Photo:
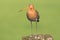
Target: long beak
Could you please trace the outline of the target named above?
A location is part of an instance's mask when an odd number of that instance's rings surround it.
[[[17,12],[21,12],[27,10],[29,8],[24,8],[20,10]]]

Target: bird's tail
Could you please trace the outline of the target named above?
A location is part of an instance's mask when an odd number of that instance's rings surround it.
[[[39,22],[39,19],[36,21]]]

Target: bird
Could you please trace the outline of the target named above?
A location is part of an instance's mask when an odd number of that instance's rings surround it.
[[[31,32],[32,30],[32,22],[36,22],[36,33],[37,31],[37,22],[39,22],[39,13],[36,9],[35,11],[34,5],[30,4],[29,3],[27,14],[26,13],[27,17],[27,18],[31,23]]]
[[[32,31],[32,22],[36,22],[36,34],[37,32],[37,22],[39,22],[40,17],[39,12],[35,9],[33,4],[29,4],[27,8],[27,10],[26,15],[28,20],[30,21],[31,25],[31,33]],[[25,8],[21,10],[21,11],[25,10]]]

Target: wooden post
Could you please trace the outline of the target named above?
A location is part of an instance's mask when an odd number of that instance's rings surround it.
[[[53,37],[49,34],[39,34],[37,35],[31,35],[22,37],[22,40],[53,40]]]

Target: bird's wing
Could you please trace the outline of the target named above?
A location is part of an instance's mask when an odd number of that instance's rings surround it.
[[[38,11],[36,10],[35,10],[37,14],[37,19],[41,18],[40,17],[40,15]]]
[[[36,10],[35,10],[37,14],[37,22],[39,22],[40,16],[38,11]]]

